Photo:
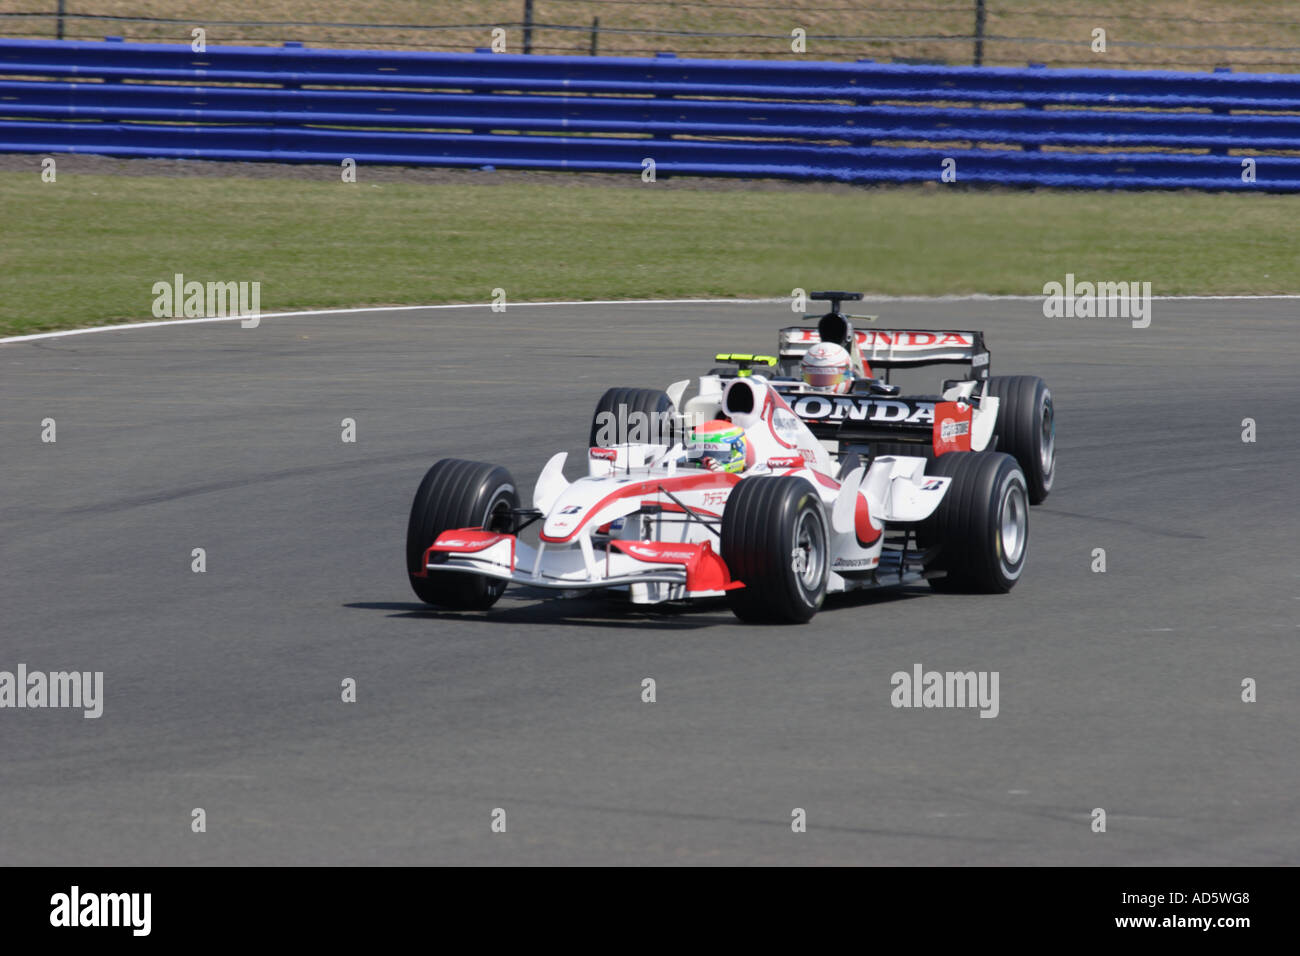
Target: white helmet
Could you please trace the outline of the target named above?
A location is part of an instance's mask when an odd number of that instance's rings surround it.
[[[844,347],[832,343],[820,342],[810,347],[805,353],[801,362],[802,380],[811,387],[841,393],[848,392],[851,380],[850,370],[851,362],[850,355]]]

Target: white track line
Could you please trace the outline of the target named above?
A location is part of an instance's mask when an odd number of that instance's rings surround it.
[[[790,297],[776,298],[752,298],[597,300],[553,301],[508,303],[506,308],[690,304],[715,304],[766,305],[790,303]],[[242,321],[244,316],[174,319],[127,323],[0,338],[0,344],[16,343],[86,334],[204,323]],[[393,306],[325,309],[261,314],[258,319],[322,315],[338,315],[385,312],[462,309],[491,309],[491,303],[467,303],[414,306]],[[977,293],[965,295],[915,296],[866,295],[862,301],[875,302],[902,302],[1027,301],[1044,300],[1044,295],[998,295]],[[1300,299],[1300,294],[1268,294],[1264,295],[1221,295],[1151,296],[1154,300],[1177,301],[1264,300],[1287,300]]]
[[[20,342],[84,334],[203,323],[242,321],[247,317],[234,316],[158,320],[119,324],[0,338],[0,344]],[[550,306],[667,304],[770,304],[786,302],[790,299],[645,299],[641,300],[607,300],[549,301],[525,303],[507,303],[507,308]],[[466,303],[413,306],[391,306],[326,309],[259,314],[258,319],[320,315],[459,309],[491,309],[491,303]]]
[[[1042,301],[1047,297],[1043,294],[1031,295],[991,294],[975,293],[961,295],[915,296],[865,295],[862,301],[923,302],[996,301]],[[1300,294],[1228,294],[1224,295],[1152,295],[1150,299],[1170,301],[1260,300],[1281,300],[1300,299]],[[789,297],[773,301],[789,302]]]

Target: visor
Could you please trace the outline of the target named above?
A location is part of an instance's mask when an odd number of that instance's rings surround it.
[[[814,387],[831,387],[840,385],[847,381],[847,371],[843,369],[827,369],[805,368],[803,372],[804,381]]]

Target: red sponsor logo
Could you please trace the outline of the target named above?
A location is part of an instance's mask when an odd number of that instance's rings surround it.
[[[481,551],[512,536],[473,529],[460,529],[455,531],[442,532],[429,550],[444,551]]]
[[[617,450],[609,448],[591,447],[589,450],[589,458],[608,461],[615,461],[617,458]]]
[[[743,587],[743,583],[732,581],[725,563],[713,550],[707,541],[697,545],[685,544],[670,544],[655,542],[635,543],[615,540],[611,543],[613,547],[640,560],[651,563],[681,564],[685,566],[687,592],[722,591]]]
[[[799,468],[805,466],[805,459],[801,456],[780,456],[767,459],[767,465],[771,468],[775,469],[780,468]]]
[[[658,561],[683,562],[691,560],[699,553],[695,550],[674,550],[636,545],[629,545],[622,549],[637,557]]]
[[[938,455],[953,451],[971,451],[972,407],[960,402],[942,402],[935,406],[932,440],[933,451]]]
[[[425,551],[424,564],[428,565],[434,553],[464,554],[481,552],[504,541],[508,541],[510,548],[509,568],[513,571],[515,567],[515,551],[516,539],[514,535],[489,532],[478,529],[455,529],[441,533],[433,544]],[[422,577],[426,576],[427,572],[422,571],[415,574]]]
[[[965,421],[955,421],[946,417],[941,423],[941,441],[948,442],[955,440],[959,436],[969,434],[970,423]]]
[[[859,344],[867,346],[887,346],[923,348],[953,345],[963,347],[973,347],[974,341],[972,336],[950,332],[945,333],[922,331],[870,331],[857,333]]]

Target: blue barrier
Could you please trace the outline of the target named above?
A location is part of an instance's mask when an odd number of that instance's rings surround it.
[[[939,180],[944,157],[954,158],[957,182],[1075,187],[1300,190],[1300,75],[943,67],[861,63],[407,53],[299,48],[211,47],[202,54],[180,45],[0,39],[0,151],[294,162],[387,163],[641,173],[644,158],[654,158],[658,175],[716,175],[834,180],[859,183]],[[1244,182],[1241,150],[1255,154],[1255,182]]]

